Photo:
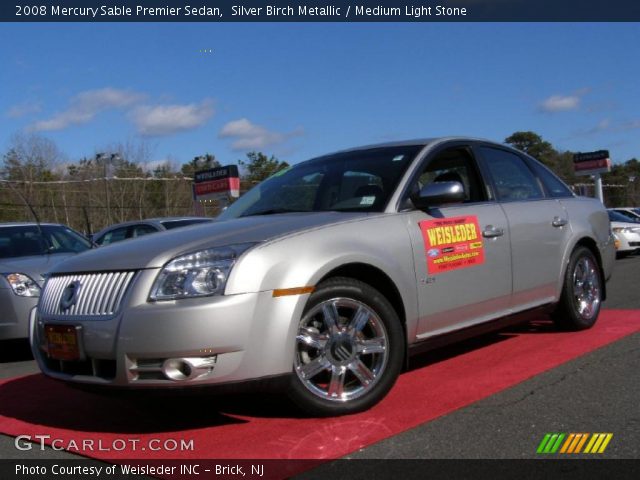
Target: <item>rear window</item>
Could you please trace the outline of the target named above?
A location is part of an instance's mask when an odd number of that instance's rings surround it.
[[[495,184],[497,199],[504,201],[522,201],[542,198],[543,194],[538,183],[533,174],[521,157],[510,152],[499,149],[488,147],[480,147],[479,149],[484,158]]]
[[[187,226],[202,223],[208,223],[212,221],[209,219],[183,219],[185,220],[180,220],[164,221],[160,223],[168,230]]]
[[[529,161],[529,164],[542,183],[548,196],[556,198],[561,197],[571,197],[574,195],[571,191],[559,178],[543,165],[536,161]]]

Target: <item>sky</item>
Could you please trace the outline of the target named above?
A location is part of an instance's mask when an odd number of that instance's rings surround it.
[[[467,135],[501,141],[515,131],[532,130],[561,150],[586,151],[609,149],[614,163],[640,157],[640,23],[402,23],[278,23],[163,23],[81,24],[61,23],[53,24],[1,24],[0,33],[0,153],[6,152],[16,134],[39,134],[54,141],[70,162],[102,152],[119,143],[131,142],[148,146],[150,167],[169,159],[177,165],[209,152],[223,164],[237,163],[249,151],[258,150],[293,164],[313,156],[355,146],[388,141],[448,135]]]

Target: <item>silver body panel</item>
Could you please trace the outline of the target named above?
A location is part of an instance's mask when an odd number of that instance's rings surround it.
[[[410,165],[382,213],[352,213],[328,212],[275,214],[214,222],[132,240],[82,254],[59,264],[52,276],[93,274],[97,272],[134,272],[117,308],[107,315],[60,315],[53,303],[44,303],[31,315],[32,345],[40,367],[47,375],[69,381],[131,387],[176,387],[233,382],[291,373],[296,333],[309,293],[274,297],[274,290],[315,286],[339,267],[363,264],[384,274],[399,293],[408,345],[439,335],[559,300],[570,254],[579,241],[595,244],[605,278],[611,275],[615,253],[606,210],[595,200],[575,197],[504,203],[492,201],[443,207],[432,212],[401,208],[404,192],[413,175],[433,149],[446,143],[475,140],[451,138],[425,141],[421,154]],[[150,291],[163,266],[179,255],[210,248],[248,242],[256,243],[239,257],[231,271],[223,295],[209,297],[157,302],[150,301]],[[435,214],[444,218],[468,215],[477,217],[481,231],[491,226],[501,229],[501,236],[482,239],[485,258],[484,264],[434,275],[427,269],[425,246],[417,222],[433,218]],[[44,327],[50,324],[74,326],[78,331],[81,359],[74,365],[48,358],[44,350]],[[188,359],[196,374],[177,380],[166,373],[172,358]],[[557,228],[551,223],[559,216],[568,222]]]
[[[15,295],[9,284],[4,277],[0,275],[0,340],[28,338],[29,313],[38,304],[38,297],[23,297]],[[0,273],[22,273],[28,275],[42,288],[44,281],[44,275],[57,263],[69,257],[69,254],[53,254],[24,257],[0,259]]]

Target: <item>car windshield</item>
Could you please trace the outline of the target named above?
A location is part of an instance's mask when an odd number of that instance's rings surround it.
[[[14,226],[0,227],[0,258],[10,258],[59,253],[79,253],[91,248],[91,243],[81,235],[67,227],[51,225],[31,225],[27,226]]]
[[[631,214],[625,215],[618,211],[610,210],[608,212],[610,221],[620,222],[633,223],[640,223],[640,219],[639,219]]]
[[[204,219],[187,219],[177,220],[161,221],[160,223],[168,230],[174,229],[196,224],[203,223],[207,223],[212,221],[211,219],[207,219],[203,218]]]
[[[297,165],[281,171],[259,184],[236,201],[219,216],[221,220],[247,216],[294,212],[347,211],[382,212],[390,197],[407,168],[421,149],[422,145],[403,146],[383,147],[345,152],[317,158]]]

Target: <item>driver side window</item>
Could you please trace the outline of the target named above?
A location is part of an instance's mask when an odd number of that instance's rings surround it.
[[[446,182],[457,181],[463,185],[465,196],[464,203],[469,203],[485,201],[487,197],[473,158],[464,148],[452,148],[441,151],[429,161],[419,177],[417,183],[413,190],[418,192],[425,186],[431,183],[438,182]]]

